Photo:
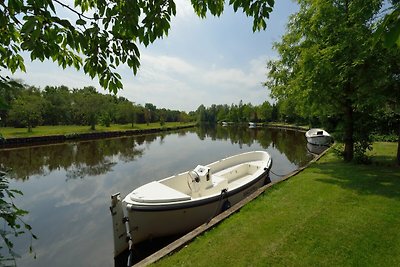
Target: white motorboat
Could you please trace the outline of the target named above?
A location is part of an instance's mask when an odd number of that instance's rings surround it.
[[[308,143],[315,145],[328,145],[332,142],[332,138],[330,134],[324,130],[323,129],[313,128],[309,130],[305,133],[305,134]]]
[[[246,197],[265,184],[270,182],[269,173],[272,166],[272,159],[266,151],[255,151],[235,155],[204,166],[198,165],[195,169],[157,181],[150,182],[132,191],[122,200],[119,193],[112,196],[110,208],[113,220],[114,242],[114,255],[118,256],[132,245],[148,239],[186,233],[211,219],[218,214]]]
[[[257,123],[253,122],[249,122],[248,125],[249,123],[249,128],[256,128],[257,127]]]

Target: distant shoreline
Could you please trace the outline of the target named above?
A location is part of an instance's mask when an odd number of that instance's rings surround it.
[[[186,125],[168,126],[152,128],[120,130],[85,132],[76,133],[72,132],[62,134],[53,134],[23,137],[11,137],[0,140],[0,149],[9,148],[50,144],[61,143],[72,140],[92,140],[104,138],[108,138],[126,136],[130,136],[148,134],[183,129],[195,127],[195,124],[184,124]],[[260,127],[265,127],[306,132],[308,127],[291,125],[268,123],[256,124]]]
[[[39,145],[43,144],[58,143],[62,143],[66,141],[75,140],[92,140],[106,138],[126,136],[130,136],[148,134],[169,131],[182,129],[191,128],[195,126],[194,124],[185,124],[187,125],[168,127],[164,127],[145,129],[119,130],[97,132],[75,133],[60,134],[50,135],[34,136],[30,137],[17,137],[5,138],[3,142],[0,142],[0,149],[7,148],[14,148],[18,147]]]

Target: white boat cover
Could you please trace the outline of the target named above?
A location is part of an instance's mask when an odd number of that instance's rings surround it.
[[[133,191],[130,195],[131,200],[144,203],[152,203],[173,202],[189,200],[192,198],[188,195],[176,190],[157,181],[153,182],[149,183],[142,186]]]

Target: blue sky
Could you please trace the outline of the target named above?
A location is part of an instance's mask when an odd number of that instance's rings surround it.
[[[171,28],[168,36],[158,40],[146,48],[141,47],[141,66],[136,77],[126,65],[121,67],[117,70],[122,76],[124,89],[117,94],[123,96],[138,104],[152,103],[159,108],[175,109],[188,111],[195,110],[201,103],[208,107],[212,104],[238,104],[241,99],[245,103],[258,105],[265,101],[270,101],[268,89],[262,86],[267,71],[266,66],[267,61],[276,57],[276,52],[272,48],[272,43],[279,40],[284,32],[289,15],[297,11],[297,5],[291,1],[276,1],[274,9],[267,23],[267,30],[259,32],[252,33],[252,18],[248,18],[241,12],[234,13],[231,7],[227,6],[223,14],[218,18],[210,15],[205,19],[201,19],[196,16],[188,0],[176,0],[177,8],[177,16],[172,18]],[[25,56],[27,73],[16,72],[13,77],[22,79],[25,83],[43,88],[47,85],[57,86],[65,85],[71,88],[81,88],[88,85],[93,85],[101,92],[106,93],[98,84],[96,79],[92,80],[81,71],[70,68],[64,70],[51,61],[41,62],[32,62]]]

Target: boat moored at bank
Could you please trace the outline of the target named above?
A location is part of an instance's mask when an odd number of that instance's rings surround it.
[[[312,128],[305,133],[306,138],[308,143],[315,145],[330,145],[332,141],[332,138],[330,134],[324,130],[322,129],[316,128]]]
[[[269,173],[272,166],[272,159],[267,151],[253,151],[231,156],[207,165],[199,165],[192,170],[157,181],[150,182],[134,190],[122,199],[119,193],[112,196],[110,209],[112,214],[114,235],[114,255],[117,256],[134,244],[149,239],[186,233],[208,221],[221,212],[229,208],[249,195],[265,184],[270,182]]]

